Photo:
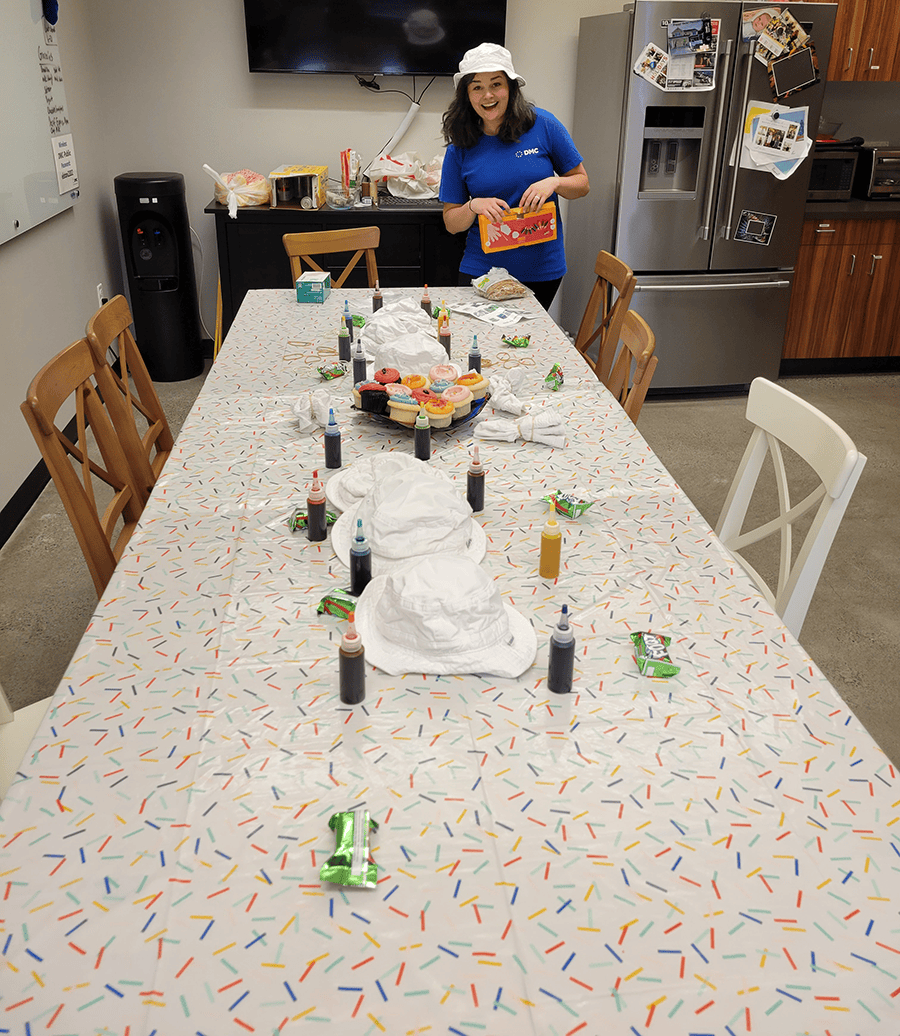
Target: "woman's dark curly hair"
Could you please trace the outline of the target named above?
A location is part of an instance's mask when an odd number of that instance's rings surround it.
[[[474,147],[483,135],[482,121],[473,109],[468,96],[468,86],[475,74],[468,74],[460,78],[453,101],[443,116],[443,135],[447,143],[466,149]],[[500,140],[505,143],[514,143],[535,124],[536,117],[533,105],[524,98],[517,80],[512,80],[504,73],[509,89],[507,109],[498,134]]]

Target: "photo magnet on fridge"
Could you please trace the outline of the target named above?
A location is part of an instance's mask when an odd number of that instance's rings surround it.
[[[734,236],[733,240],[761,245],[769,245],[777,218],[775,215],[748,210],[742,210]]]

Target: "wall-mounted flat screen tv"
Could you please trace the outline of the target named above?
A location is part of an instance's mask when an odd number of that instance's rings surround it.
[[[337,73],[396,75],[449,75],[457,71],[463,52],[484,42],[505,43],[506,0],[481,0],[474,4],[463,4],[456,0],[244,0],[250,72]]]

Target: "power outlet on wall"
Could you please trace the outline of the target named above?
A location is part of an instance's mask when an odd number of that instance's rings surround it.
[[[108,296],[102,281],[96,285],[97,301],[98,307],[104,305],[108,300]]]

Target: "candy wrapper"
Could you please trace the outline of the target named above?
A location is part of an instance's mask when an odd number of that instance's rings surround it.
[[[673,664],[668,652],[668,648],[671,638],[667,636],[659,635],[648,632],[640,632],[629,635],[635,646],[635,658],[641,673],[653,677],[667,677],[675,675],[680,671],[680,667]]]
[[[330,365],[315,368],[325,380],[333,380],[342,376],[347,373],[346,368],[339,363],[335,363]]]
[[[332,615],[342,618],[348,618],[350,614],[354,612],[358,606],[357,599],[345,591],[336,590],[322,598],[317,607],[317,614],[325,614]]]
[[[352,320],[353,326],[361,328],[365,326],[366,322],[365,317],[359,314],[352,314]]]
[[[545,382],[548,388],[552,391],[557,391],[564,385],[564,373],[562,367],[558,364],[554,364],[545,378]]]
[[[306,510],[298,507],[287,521],[287,525],[291,532],[295,532],[299,530],[306,530],[307,526],[308,518]],[[337,520],[336,512],[326,511],[326,525],[333,525]]]
[[[556,511],[568,518],[580,517],[592,505],[593,501],[585,499],[570,492],[558,490],[540,499],[553,504]]]
[[[336,834],[336,850],[320,870],[320,880],[346,886],[375,888],[377,884],[377,867],[369,852],[369,834],[378,829],[378,823],[371,818],[368,810],[359,810],[335,813],[329,820],[329,826]]]
[[[501,337],[501,342],[509,347],[518,348],[527,348],[530,344],[530,335],[512,336],[505,335]]]

